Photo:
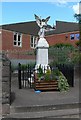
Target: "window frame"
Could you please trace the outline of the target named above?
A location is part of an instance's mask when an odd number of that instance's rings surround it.
[[[13,37],[13,46],[20,47],[22,47],[22,34],[18,32],[14,32]],[[14,39],[14,35],[16,35],[16,39]],[[20,41],[17,39],[19,39],[18,36],[20,36]],[[14,44],[15,42],[16,44],[17,45]],[[20,43],[20,45],[17,44]]]
[[[31,48],[35,49],[37,44],[38,37],[37,36],[33,36],[32,34],[30,38],[30,46]],[[33,40],[33,42],[31,42]],[[33,39],[31,40],[31,39]]]
[[[70,40],[75,40],[75,34],[73,33],[71,34],[70,35]],[[71,39],[72,35],[74,35],[74,39]]]
[[[80,33],[75,33],[75,40],[80,40]],[[78,37],[76,35],[79,35]],[[79,37],[79,38],[78,37]]]

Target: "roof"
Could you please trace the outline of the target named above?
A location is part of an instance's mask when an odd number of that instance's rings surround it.
[[[53,30],[49,32],[46,33],[46,35],[58,34],[63,33],[77,31],[79,31],[79,24],[78,23],[68,22],[60,21],[56,21],[56,26],[55,30]]]
[[[36,35],[37,36],[40,28],[39,27],[36,22],[37,21],[33,21],[29,22],[25,22],[12,24],[2,25],[2,29],[13,31],[22,33],[32,35]],[[47,25],[48,29],[52,29],[53,28],[49,25]]]
[[[22,33],[27,34],[34,35],[38,35],[39,29],[40,29],[36,22],[37,21],[33,21],[29,22],[25,22],[12,24],[2,25],[2,29],[13,31]],[[49,31],[46,32],[46,35],[58,34],[63,33],[77,31],[79,31],[79,27],[78,23],[68,22],[60,21],[56,21],[56,27],[53,31],[53,29]],[[49,28],[51,29],[52,28],[49,24],[48,27]]]
[[[2,29],[13,31],[22,33],[26,34],[37,35],[39,30],[39,28],[36,22],[34,21],[30,21],[32,22],[25,22],[12,24],[2,25]]]

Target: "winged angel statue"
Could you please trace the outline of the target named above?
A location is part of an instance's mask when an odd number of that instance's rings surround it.
[[[40,38],[42,37],[43,38],[45,34],[45,30],[47,26],[47,23],[50,18],[50,16],[45,19],[43,19],[39,18],[35,13],[36,24],[37,23],[40,28],[40,30],[38,34]]]

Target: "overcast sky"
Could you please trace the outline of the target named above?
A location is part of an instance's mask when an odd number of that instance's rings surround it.
[[[32,2],[25,1],[17,2],[19,1],[14,2],[16,0],[12,0],[13,2],[10,1],[10,0],[6,0],[6,3],[5,0],[2,1],[4,2],[0,2],[0,14],[3,14],[1,15],[2,21],[0,18],[0,24],[8,24],[15,23],[24,22],[33,21],[35,20],[34,15],[35,14],[39,16],[41,16],[41,18],[45,18],[49,16],[50,16],[49,24],[51,25],[55,24],[56,19],[57,20],[61,21],[74,22],[77,20],[74,18],[74,14],[76,13],[78,14],[80,10],[79,9],[79,1],[74,1],[70,2],[67,0],[57,0],[57,2],[51,2],[53,1],[49,2],[50,1],[46,2],[36,2],[30,1]]]

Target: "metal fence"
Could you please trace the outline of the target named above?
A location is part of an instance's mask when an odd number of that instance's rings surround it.
[[[33,84],[35,79],[34,78],[34,72],[38,73],[40,71],[37,69],[34,68],[36,67],[29,65],[31,64],[25,65],[27,64],[20,64],[19,62],[18,67],[18,79],[19,85],[19,89],[25,88],[29,88],[27,87],[32,88],[34,84]],[[43,69],[43,74],[44,72],[45,74],[46,68],[44,67],[42,68],[40,65],[41,69]]]
[[[74,86],[74,66],[70,64],[71,65],[67,64],[58,64],[57,66],[60,71],[62,72],[67,79],[69,85],[72,87]]]
[[[21,66],[23,65],[19,63],[18,66],[18,77],[19,85],[19,89],[26,88],[30,88],[34,87],[34,83],[35,81],[34,76],[34,72],[37,71],[38,73],[38,71],[34,69],[35,68],[30,65],[29,64],[25,66]],[[72,65],[68,65],[70,64],[66,65],[68,64],[59,64],[53,67],[57,67],[64,75],[67,79],[69,85],[72,87],[74,86],[74,66]],[[52,65],[51,70],[54,70]],[[45,74],[45,70],[44,68],[44,72]]]
[[[18,67],[18,79],[19,85],[19,89],[26,88],[29,86],[31,88],[32,88],[33,78],[33,69],[29,64],[26,66],[22,66],[19,62]]]

